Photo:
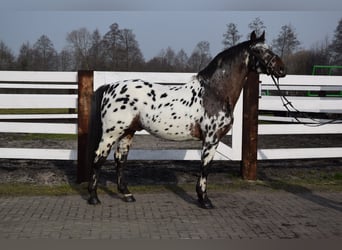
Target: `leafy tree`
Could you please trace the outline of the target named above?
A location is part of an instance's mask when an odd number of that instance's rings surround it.
[[[222,42],[224,46],[224,49],[226,49],[237,44],[237,43],[240,39],[243,36],[241,35],[240,35],[238,30],[236,24],[232,23],[230,23],[227,25],[227,29],[226,31],[223,35],[223,40]]]
[[[334,37],[331,44],[330,48],[332,53],[333,63],[338,65],[342,65],[342,18],[341,18],[336,28],[334,33]]]
[[[275,52],[279,54],[281,58],[282,57],[285,58],[285,59],[297,50],[300,44],[300,43],[295,32],[295,29],[289,24],[290,25],[285,25],[281,27],[281,30],[277,38],[273,40],[272,45],[273,48]]]
[[[248,26],[251,31],[255,31],[257,36],[260,36],[266,29],[266,27],[260,17],[256,17],[258,18],[255,18],[252,22],[248,24]],[[248,40],[249,38],[249,33],[247,36]]]
[[[14,69],[15,65],[14,64],[15,58],[11,51],[3,41],[0,41],[0,70],[7,70]]]

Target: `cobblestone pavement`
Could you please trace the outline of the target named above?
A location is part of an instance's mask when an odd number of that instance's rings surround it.
[[[0,238],[16,239],[20,238],[79,239],[93,238],[98,239],[131,239],[135,238],[152,239],[220,239],[286,239],[290,238],[313,239],[342,239],[342,194],[329,192],[307,193],[291,193],[283,191],[254,191],[250,190],[222,191],[210,192],[211,198],[216,208],[212,210],[204,210],[196,206],[194,198],[196,193],[190,193],[179,190],[154,193],[139,193],[135,195],[137,202],[133,203],[124,203],[114,194],[101,194],[102,205],[96,207],[88,205],[82,197],[77,195],[57,196],[0,197]]]

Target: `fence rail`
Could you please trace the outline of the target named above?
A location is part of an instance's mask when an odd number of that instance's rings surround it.
[[[11,113],[11,110],[22,109],[62,110],[67,109],[77,109],[77,104],[78,72],[24,72],[0,71],[0,110],[5,111],[0,114],[0,133],[36,133],[59,134],[78,134],[77,123],[52,122],[41,122],[42,119],[77,119],[77,113],[68,114],[64,112],[51,114],[47,113],[23,114]],[[293,122],[293,118],[286,117],[259,115],[259,121],[264,120],[273,124],[258,124],[259,135],[300,134],[342,134],[342,124],[330,124],[319,127],[309,127],[302,124],[286,124],[282,122]],[[131,72],[94,72],[93,79],[94,89],[104,84],[126,79],[142,79],[163,84],[181,84],[190,80],[193,74],[189,73],[153,73]],[[342,91],[342,77],[334,76],[294,76],[290,75],[280,81],[280,86],[283,91]],[[258,149],[258,159],[282,159],[342,157],[342,148],[332,146],[328,148],[260,149]],[[0,158],[77,160],[77,149],[48,149],[26,148],[0,148]],[[234,124],[231,132],[229,133],[232,137],[232,145],[219,144],[218,151],[215,156],[215,160],[241,160],[242,140],[242,121],[243,99],[241,95],[234,112]],[[342,98],[334,97],[324,97],[290,96],[289,98],[298,109],[308,112],[342,114]],[[162,160],[200,160],[200,150],[132,150],[129,159]],[[262,96],[259,100],[259,111],[286,111],[278,96]],[[13,94],[13,91],[21,89],[40,90],[69,90],[75,91],[71,94]],[[271,79],[265,75],[261,75],[261,91],[274,91],[275,89]],[[7,94],[4,90],[12,90],[12,94]],[[147,134],[143,131],[136,134]]]

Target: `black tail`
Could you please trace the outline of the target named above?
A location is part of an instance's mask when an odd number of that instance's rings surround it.
[[[102,135],[102,130],[101,109],[101,105],[104,92],[108,89],[108,85],[104,85],[100,87],[94,92],[94,93],[92,97],[91,110],[89,120],[88,132],[87,149],[87,159],[88,169],[92,170],[90,169],[94,166],[93,165],[95,158],[95,152],[97,149],[101,139]],[[91,170],[90,173],[92,172]]]

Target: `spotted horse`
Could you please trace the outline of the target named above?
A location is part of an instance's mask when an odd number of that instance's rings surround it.
[[[96,91],[93,96],[90,122],[88,150],[91,173],[88,190],[90,195],[89,204],[95,205],[100,203],[97,193],[97,188],[100,168],[109,154],[114,143],[118,143],[114,156],[117,173],[117,187],[118,191],[126,202],[134,202],[135,198],[128,189],[123,172],[132,140],[135,132],[144,129],[151,134],[161,138],[178,141],[193,140],[202,140],[202,148],[200,173],[196,186],[196,190],[200,207],[208,209],[214,207],[207,194],[207,187],[208,167],[213,158],[220,139],[230,130],[233,122],[233,111],[241,91],[246,81],[248,73],[252,71],[268,74],[278,78],[286,76],[283,62],[277,55],[273,53],[265,43],[265,32],[259,38],[253,31],[248,40],[221,52],[202,70],[183,86],[168,86],[147,82],[143,80],[127,80],[101,86]]]

